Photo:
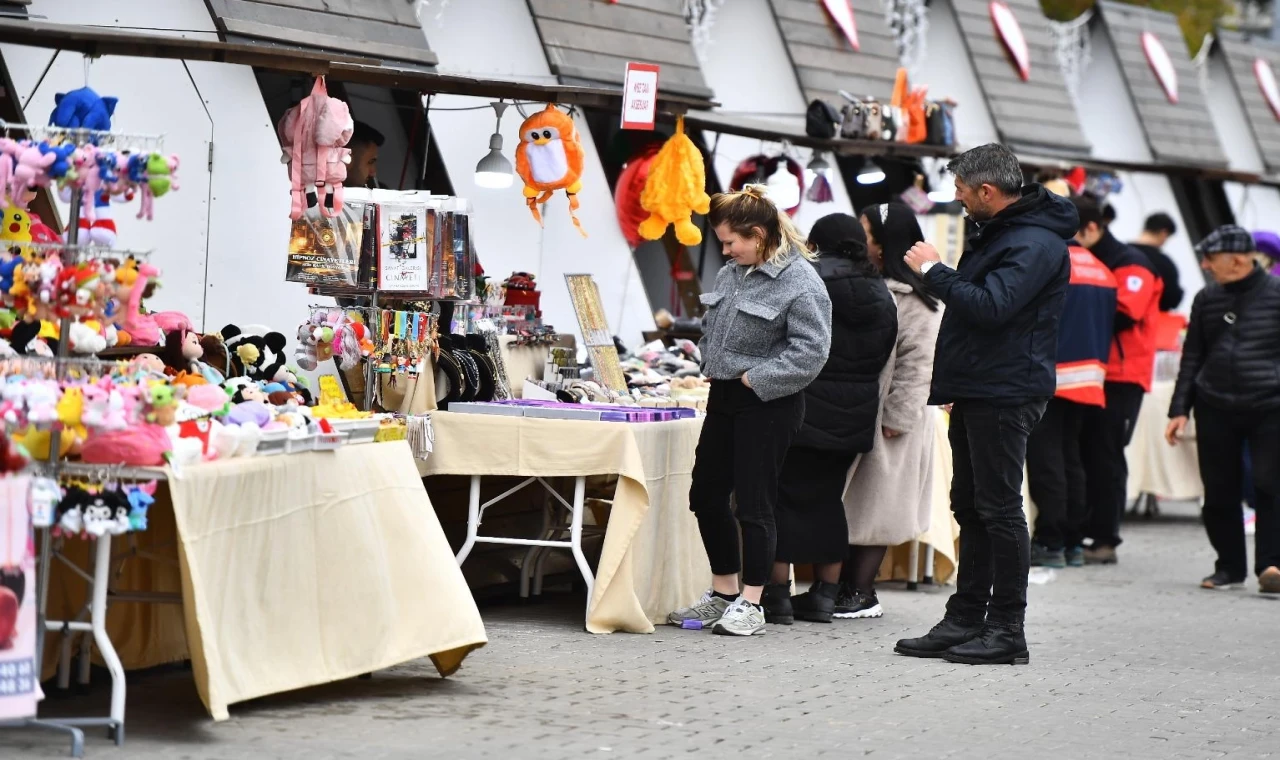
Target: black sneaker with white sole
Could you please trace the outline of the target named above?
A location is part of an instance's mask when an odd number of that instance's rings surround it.
[[[840,619],[878,618],[883,616],[883,610],[874,591],[867,593],[844,585],[837,599],[833,617]]]
[[[1200,586],[1205,589],[1218,590],[1230,590],[1243,587],[1245,580],[1244,578],[1234,579],[1226,571],[1216,571],[1210,576],[1203,579]]]

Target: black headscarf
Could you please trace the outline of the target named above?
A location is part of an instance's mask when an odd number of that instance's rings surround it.
[[[879,274],[874,265],[868,257],[865,231],[860,221],[851,215],[840,213],[834,213],[823,217],[815,222],[810,231],[808,239],[811,247],[823,258],[835,258],[848,260],[853,264],[854,269],[865,276],[875,276]]]
[[[913,271],[905,262],[905,254],[917,243],[925,240],[914,212],[910,207],[900,203],[870,205],[862,211],[862,216],[868,220],[873,238],[881,246],[884,276],[908,284],[915,294],[922,299],[931,310],[937,310],[937,298],[930,292],[922,277]]]

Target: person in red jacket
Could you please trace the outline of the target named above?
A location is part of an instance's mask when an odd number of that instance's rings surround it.
[[[1048,402],[1045,414],[1028,439],[1026,462],[1030,495],[1038,508],[1030,565],[1056,568],[1084,565],[1083,534],[1088,511],[1080,437],[1088,410],[1105,408],[1105,382],[1117,301],[1117,284],[1112,272],[1084,247],[1074,244],[1069,247],[1071,273],[1058,336],[1057,381],[1055,397]]]
[[[1120,545],[1120,522],[1126,505],[1128,473],[1125,449],[1131,440],[1145,393],[1150,390],[1154,371],[1156,327],[1163,284],[1151,261],[1133,246],[1120,242],[1108,231],[1104,215],[1096,202],[1084,196],[1073,199],[1082,222],[1078,239],[1113,273],[1117,286],[1117,304],[1105,383],[1105,407],[1090,409],[1085,417],[1082,433],[1087,495],[1090,512],[1086,533],[1093,543],[1084,553],[1087,564],[1114,564],[1117,560],[1116,548]]]

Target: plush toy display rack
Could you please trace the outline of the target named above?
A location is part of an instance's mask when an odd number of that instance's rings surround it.
[[[59,685],[69,686],[69,667],[74,635],[91,634],[113,680],[109,716],[38,718],[0,722],[0,727],[33,727],[65,732],[71,736],[71,756],[82,757],[84,749],[83,727],[108,727],[108,735],[119,745],[124,744],[126,680],[122,663],[106,631],[107,598],[112,571],[111,534],[96,538],[92,571],[84,571],[54,547],[51,527],[41,529],[36,582],[38,593],[36,663],[37,674],[42,670],[45,640],[50,627],[63,632],[62,655],[59,667]],[[100,147],[119,146],[128,150],[162,150],[163,136],[19,124],[0,121],[0,127],[5,133],[22,131],[36,140],[56,139],[82,147],[90,144]],[[56,425],[51,429],[48,461],[34,467],[51,478],[62,474],[128,481],[153,481],[165,479],[165,470],[67,462],[60,459],[61,429]],[[55,556],[89,584],[88,603],[75,620],[47,620],[50,569]],[[146,253],[77,246],[83,192],[71,192],[64,244],[27,244],[57,250],[64,264],[87,258],[146,258]],[[62,318],[55,361],[59,378],[65,376],[70,368],[101,363],[102,359],[69,357],[72,318]],[[82,638],[79,683],[88,684],[90,641]],[[137,601],[170,601],[158,599]]]

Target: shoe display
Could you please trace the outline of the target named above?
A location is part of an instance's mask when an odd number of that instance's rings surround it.
[[[1084,561],[1086,565],[1112,565],[1117,564],[1118,560],[1116,549],[1113,547],[1107,547],[1090,547],[1083,550]]]
[[[714,626],[712,630],[714,634],[741,636],[765,634],[765,615],[762,608],[747,601],[744,597],[740,597],[729,605],[720,619]]]
[[[1258,576],[1259,592],[1266,593],[1280,594],[1280,568],[1271,565]]]
[[[843,598],[844,604],[836,608],[834,617],[844,619],[878,618],[883,616],[883,610],[874,591],[869,593],[851,589],[848,598]]]
[[[899,640],[894,648],[896,653],[908,656],[927,658],[941,657],[943,653],[955,646],[966,643],[982,634],[984,630],[984,624],[980,622],[967,622],[946,617],[937,624],[923,637]]]
[[[1081,567],[1085,566],[1084,548],[1079,546],[1067,548],[1064,552],[1064,557],[1068,567]]]
[[[1005,626],[989,623],[982,629],[981,634],[964,643],[954,646],[941,654],[942,659],[952,663],[965,664],[1029,664],[1029,656],[1025,636],[1021,625],[1013,625]]]
[[[790,602],[796,619],[813,622],[830,623],[834,613],[840,588],[838,584],[815,581],[808,591],[791,598]]]
[[[1201,583],[1201,588],[1216,590],[1230,590],[1240,588],[1244,585],[1245,578],[1232,578],[1229,574],[1224,571],[1215,571],[1213,574],[1203,579]]]
[[[793,610],[793,603],[790,582],[780,584],[767,584],[764,588],[761,599],[761,604],[764,608],[766,622],[771,624],[792,625],[796,616]]]
[[[714,595],[710,588],[698,601],[687,607],[679,609],[669,614],[667,620],[669,624],[687,629],[698,630],[709,628],[719,621],[731,603],[727,600]]]
[[[1064,569],[1067,565],[1065,551],[1061,549],[1049,549],[1037,543],[1031,543],[1030,564],[1033,567],[1042,567],[1058,569]]]

